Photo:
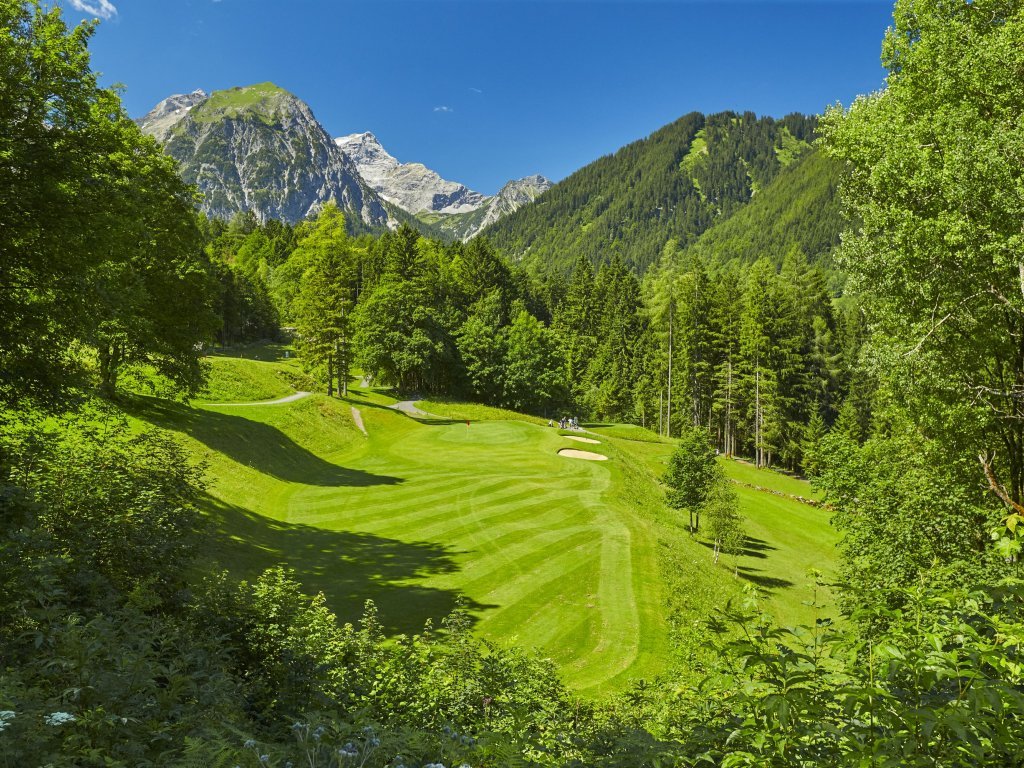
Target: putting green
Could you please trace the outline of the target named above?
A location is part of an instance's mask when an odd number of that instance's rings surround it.
[[[191,408],[150,399],[140,416],[187,435],[196,452],[209,463],[212,482],[207,508],[226,535],[212,541],[209,554],[237,575],[252,577],[269,564],[288,563],[309,591],[323,591],[342,620],[357,620],[366,599],[374,599],[389,630],[408,633],[420,632],[427,618],[437,622],[462,598],[476,619],[478,634],[498,643],[537,648],[558,666],[567,684],[593,694],[619,689],[629,681],[661,672],[669,656],[657,560],[657,540],[647,523],[633,514],[619,487],[617,462],[568,461],[557,454],[566,442],[556,431],[525,421],[504,420],[473,422],[435,418],[416,419],[385,407],[390,401],[370,393],[356,393],[349,403],[315,395],[286,403],[240,407],[207,405]],[[352,405],[359,408],[367,435],[352,423]]]

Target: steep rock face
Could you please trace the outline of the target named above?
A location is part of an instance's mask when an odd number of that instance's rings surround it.
[[[371,132],[331,139],[302,100],[268,82],[206,94],[203,90],[168,97],[137,122],[144,132],[155,137],[180,164],[183,179],[197,186],[203,195],[202,211],[217,218],[229,218],[240,211],[252,211],[261,220],[275,218],[295,223],[317,211],[331,199],[345,212],[349,228],[354,232],[396,227],[402,221],[413,223],[427,233],[468,240],[483,228],[525,205],[552,184],[539,175],[507,183],[498,195],[490,197],[448,180],[420,163],[402,163],[389,154]]]
[[[465,213],[476,209],[486,202],[487,197],[460,184],[443,179],[439,174],[419,163],[401,163],[388,153],[371,132],[336,138],[335,143],[352,159],[363,178],[386,200],[413,214],[428,212],[446,214]]]
[[[207,100],[208,94],[200,88],[189,94],[183,94],[173,95],[161,101],[145,116],[136,120],[142,131],[152,136],[162,143],[166,140],[170,132],[188,113],[192,108]]]
[[[537,197],[553,185],[549,180],[539,174],[536,174],[508,182],[493,200],[485,216],[478,227],[477,232],[526,205],[533,202]]]
[[[203,194],[203,210],[211,216],[227,218],[240,211],[252,211],[262,220],[274,218],[296,223],[332,200],[346,213],[351,230],[358,230],[397,226],[398,218],[362,179],[353,163],[333,142],[304,102],[269,82],[257,85],[218,91],[191,106],[168,126],[169,111],[177,100],[191,97],[171,97],[140,121],[142,129],[161,140],[167,152],[180,163],[184,180],[196,184]]]
[[[419,163],[402,163],[389,154],[373,134],[368,132],[336,138],[335,142],[352,160],[364,180],[383,198],[409,213],[437,232],[456,239],[469,240],[487,226],[532,201],[552,184],[542,176],[536,175],[509,182],[496,196],[487,196],[469,189],[464,185],[443,179],[440,175]]]

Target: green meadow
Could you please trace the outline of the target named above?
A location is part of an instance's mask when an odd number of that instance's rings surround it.
[[[677,514],[663,506],[657,480],[673,444],[639,427],[606,424],[582,435],[600,442],[585,445],[547,426],[548,421],[474,404],[421,401],[416,405],[429,415],[414,417],[393,409],[394,399],[373,389],[353,388],[347,400],[314,394],[280,404],[229,405],[278,399],[295,392],[302,373],[285,347],[254,347],[211,358],[210,389],[191,406],[138,396],[131,409],[137,417],[178,433],[208,468],[207,511],[220,535],[210,536],[206,556],[237,576],[252,578],[269,565],[288,564],[309,593],[323,591],[331,608],[345,621],[357,621],[366,600],[373,600],[388,631],[413,635],[463,601],[475,619],[477,633],[495,643],[533,647],[555,662],[567,684],[592,696],[620,690],[631,681],[659,675],[672,657],[667,593],[681,590],[693,616],[707,615],[749,582],[763,587],[778,618],[788,623],[808,619],[808,566],[831,569],[835,538],[823,510],[745,487],[738,487],[749,538],[744,555],[713,566],[708,541],[690,536]],[[565,448],[606,454],[608,461],[589,461],[558,455]],[[752,468],[742,467],[743,481],[768,488],[774,472],[750,480]],[[779,482],[810,497],[806,483],[779,475]],[[354,422],[353,408],[358,409],[366,434]]]

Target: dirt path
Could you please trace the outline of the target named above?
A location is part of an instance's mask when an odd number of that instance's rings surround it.
[[[245,402],[231,403],[196,403],[199,405],[221,407],[265,406],[268,405],[278,405],[293,402],[306,397],[310,395],[310,392],[300,391],[291,395],[270,401]]]
[[[423,411],[415,406],[415,401],[411,400],[408,400],[395,403],[389,407],[404,413],[409,416],[423,418],[441,418]]]
[[[357,427],[364,435],[369,435],[364,425],[360,411],[355,407],[351,407],[351,412],[353,421]]]

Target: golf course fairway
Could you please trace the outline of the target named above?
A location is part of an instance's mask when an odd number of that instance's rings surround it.
[[[281,373],[292,369],[294,361],[214,359],[211,403],[188,406],[154,398],[139,398],[133,412],[140,418],[180,434],[195,456],[206,463],[209,485],[204,505],[220,535],[209,536],[206,556],[234,575],[254,579],[264,568],[285,564],[309,593],[323,592],[330,608],[344,621],[357,622],[368,599],[374,601],[386,631],[415,635],[463,603],[475,621],[475,633],[495,643],[536,649],[556,665],[567,684],[592,696],[620,690],[631,681],[660,674],[671,659],[664,554],[669,550],[694,592],[685,601],[705,614],[743,586],[728,567],[712,567],[706,547],[666,513],[652,466],[664,462],[671,444],[645,444],[598,433],[585,448],[609,460],[582,460],[559,451],[585,447],[539,420],[470,404],[440,416],[394,410],[395,400],[371,389],[353,389],[345,400],[317,393],[280,399],[293,389],[281,386]],[[823,512],[772,497],[781,514],[813,514],[824,520]],[[248,386],[255,396],[244,406],[225,401],[225,392],[243,394]],[[804,559],[821,562],[819,550],[792,554],[794,570]],[[761,538],[772,539],[769,520],[756,529]]]

